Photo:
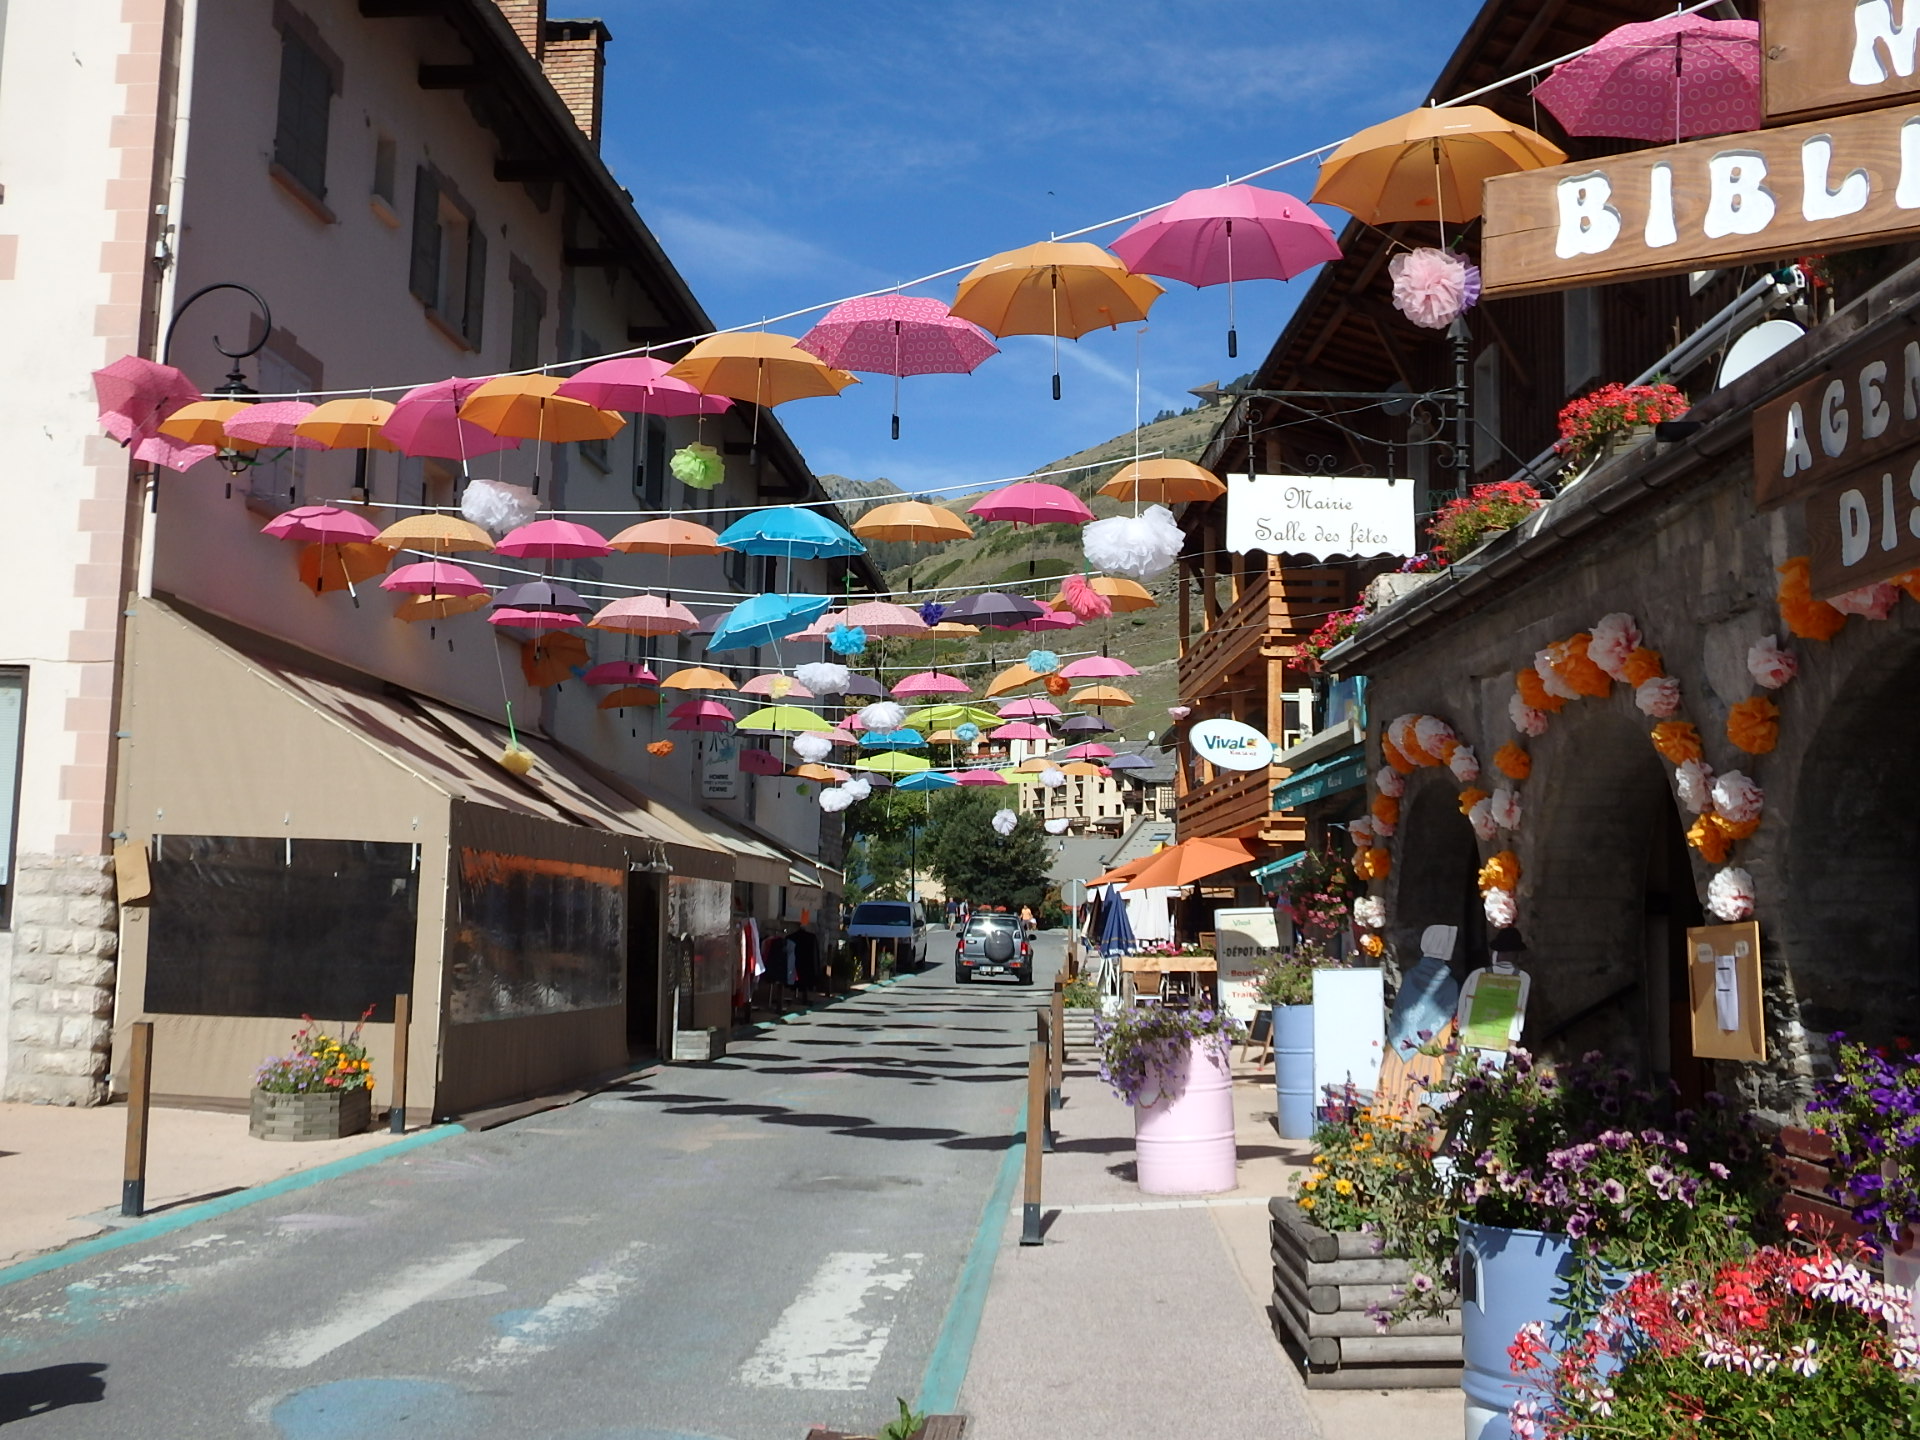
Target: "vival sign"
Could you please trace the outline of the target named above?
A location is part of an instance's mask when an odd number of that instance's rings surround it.
[[[1253,771],[1267,768],[1273,761],[1276,749],[1270,739],[1249,725],[1229,719],[1212,719],[1197,723],[1190,731],[1188,741],[1190,747],[1198,757],[1217,767],[1238,771]]]
[[[1411,555],[1416,549],[1413,481],[1378,477],[1228,474],[1226,548],[1234,553],[1305,554],[1321,560],[1334,556]]]

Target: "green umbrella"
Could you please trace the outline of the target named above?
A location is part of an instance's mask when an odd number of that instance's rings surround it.
[[[794,705],[780,705],[757,709],[737,721],[736,729],[745,732],[796,733],[810,731],[826,731],[834,728],[816,713]]]
[[[930,770],[933,764],[927,758],[896,751],[869,756],[857,761],[854,768],[894,775],[912,774]]]
[[[984,729],[1000,724],[999,714],[993,709],[957,703],[950,703],[923,707],[907,712],[906,724],[925,732],[956,728],[962,724],[971,723]]]

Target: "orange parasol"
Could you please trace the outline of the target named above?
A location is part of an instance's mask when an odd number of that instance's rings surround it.
[[[1227,488],[1215,475],[1196,464],[1182,459],[1164,457],[1133,461],[1099,488],[1099,493],[1124,502],[1142,501],[1160,504],[1172,504],[1215,499],[1224,494]]]
[[[1326,158],[1311,200],[1343,208],[1365,223],[1437,221],[1443,228],[1448,221],[1458,227],[1481,214],[1483,183],[1492,176],[1561,164],[1568,156],[1546,138],[1482,106],[1425,107],[1358,132]]]
[[[350,542],[341,544],[311,544],[302,547],[299,560],[299,573],[302,583],[318,594],[329,591],[350,590],[352,586],[384,573],[392,559],[392,552],[383,546],[370,542]]]
[[[1062,338],[1076,339],[1097,328],[1114,328],[1120,323],[1146,320],[1148,309],[1165,290],[1152,280],[1132,274],[1118,257],[1090,242],[1047,242],[1005,252],[982,261],[960,283],[950,313],[977,324],[998,337],[1027,334],[1052,336],[1055,350],[1054,399],[1061,398],[1057,343]]]
[[[523,643],[521,647],[521,668],[527,683],[536,688],[545,688],[572,678],[574,668],[589,664],[590,656],[585,639],[577,634],[553,633]]]
[[[1101,767],[1086,761],[1072,761],[1061,767],[1063,773],[1070,776],[1091,777],[1099,777],[1102,773]]]
[[[1165,887],[1180,887],[1237,866],[1250,865],[1255,857],[1244,843],[1230,837],[1205,837],[1188,840],[1159,852],[1136,873],[1124,889],[1131,890]]]
[[[1136,701],[1129,693],[1115,686],[1092,685],[1075,692],[1070,698],[1070,703],[1090,707],[1116,707],[1133,705]]]
[[[649,687],[628,686],[611,691],[597,704],[601,710],[659,706],[660,702],[659,690]]]
[[[683,380],[705,393],[770,407],[801,398],[831,396],[859,382],[853,375],[829,366],[799,346],[791,336],[759,332],[717,334],[699,342],[667,373],[673,378]]]
[[[915,543],[934,543],[969,538],[974,532],[964,519],[949,510],[923,502],[909,501],[881,505],[863,515],[850,526],[854,534],[864,540],[896,541]]]
[[[471,595],[432,595],[418,594],[405,596],[395,610],[395,618],[412,623],[437,620],[486,608],[493,598],[489,592]]]
[[[327,449],[370,449],[398,453],[400,446],[379,433],[396,408],[391,402],[365,397],[354,397],[329,401],[319,405],[294,426],[295,436],[318,442]]]
[[[458,417],[497,435],[556,443],[608,439],[627,423],[622,415],[555,394],[563,381],[544,375],[498,376],[477,387],[461,406]]]
[[[458,516],[434,513],[421,513],[403,518],[381,531],[374,542],[391,550],[416,549],[441,554],[490,551],[495,547],[492,539],[484,529]]]
[[[253,453],[261,448],[258,444],[229,437],[225,431],[225,422],[251,408],[246,403],[232,400],[203,400],[187,404],[172,412],[158,427],[159,433],[189,445],[204,445],[241,453]]]
[[[1143,857],[1127,862],[1085,882],[1088,888],[1130,880],[1148,865],[1162,851],[1157,855]]]
[[[963,638],[976,636],[981,633],[980,627],[953,621],[942,621],[929,629],[926,633],[931,638]]]
[[[607,542],[613,550],[627,553],[707,555],[727,553],[731,548],[717,543],[717,533],[706,526],[678,519],[666,518],[639,523],[622,530]]]
[[[671,673],[660,682],[662,689],[730,691],[738,688],[732,680],[718,671],[704,667],[693,667]]]
[[[1019,662],[999,672],[988,685],[984,693],[986,698],[992,698],[1038,682],[1042,677],[1023,662]]]
[[[1091,588],[1108,599],[1115,613],[1127,613],[1156,607],[1157,603],[1147,589],[1137,582],[1126,578],[1107,576],[1097,576],[1091,582]]]

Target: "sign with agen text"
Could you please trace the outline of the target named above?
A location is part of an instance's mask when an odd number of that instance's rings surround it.
[[[1274,759],[1276,748],[1268,737],[1249,725],[1234,720],[1221,718],[1198,722],[1189,731],[1188,743],[1195,755],[1217,767],[1238,771],[1253,771],[1267,768]]]
[[[1410,555],[1417,551],[1412,480],[1360,476],[1227,475],[1227,549],[1235,553],[1306,554],[1322,560],[1333,556]]]
[[[1920,443],[1920,340],[1898,337],[1832,361],[1826,371],[1754,411],[1754,506],[1765,511]]]
[[[1916,73],[1916,42],[1920,42],[1920,7],[1911,0],[1862,0],[1850,5],[1843,0],[1766,0],[1761,13],[1764,98],[1767,123],[1774,125],[1898,102],[1920,93],[1920,74]]]

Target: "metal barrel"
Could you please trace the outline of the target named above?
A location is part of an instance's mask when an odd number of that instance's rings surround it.
[[[1307,1139],[1313,1137],[1314,1127],[1313,1006],[1276,1006],[1274,1010],[1273,1041],[1275,1051],[1278,1133],[1284,1139]]]
[[[1237,1183],[1232,1078],[1225,1045],[1197,1041],[1189,1050],[1184,1063],[1165,1074],[1154,1103],[1135,1107],[1137,1180],[1141,1191],[1152,1194],[1185,1195],[1214,1193],[1233,1189]]]
[[[1533,1320],[1544,1320],[1558,1340],[1567,1314],[1554,1297],[1563,1291],[1573,1265],[1571,1242],[1563,1235],[1486,1226],[1462,1220],[1459,1225],[1463,1370],[1462,1385],[1466,1399],[1465,1440],[1512,1440],[1508,1408],[1522,1393],[1538,1393],[1520,1384],[1512,1371],[1508,1348],[1521,1328]]]

